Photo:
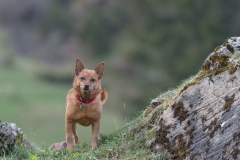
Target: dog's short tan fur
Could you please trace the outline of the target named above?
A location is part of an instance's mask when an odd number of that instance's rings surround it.
[[[76,123],[86,126],[92,125],[92,141],[91,139],[92,149],[94,149],[97,145],[98,141],[98,137],[100,126],[100,121],[102,110],[102,106],[105,102],[107,98],[107,92],[101,88],[101,84],[100,79],[102,78],[104,71],[104,63],[100,63],[95,69],[96,70],[91,70],[85,69],[83,63],[78,59],[76,59],[75,76],[73,83],[73,87],[68,93],[66,99],[66,106],[65,125],[67,148],[71,150],[73,147],[73,136],[75,144],[79,143],[78,142],[78,136],[76,130]],[[94,101],[90,103],[81,103],[76,97],[77,94],[83,99],[90,99],[96,97]],[[86,85],[89,88],[86,91]]]

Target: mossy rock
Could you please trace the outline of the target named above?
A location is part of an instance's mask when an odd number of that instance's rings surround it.
[[[164,153],[170,153],[172,159],[240,159],[240,132],[239,133],[240,127],[238,122],[240,121],[240,100],[236,97],[240,97],[240,88],[239,84],[240,80],[240,37],[233,37],[226,40],[224,44],[216,48],[213,53],[210,54],[204,62],[198,74],[188,79],[178,88],[174,98],[171,99],[171,102],[165,99],[168,103],[168,107],[158,119],[158,124],[156,127],[156,137],[151,147],[155,152]],[[147,115],[151,115],[151,111],[147,110]]]

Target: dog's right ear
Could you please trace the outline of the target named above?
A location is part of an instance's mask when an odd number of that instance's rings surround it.
[[[78,75],[80,71],[81,72],[84,68],[84,66],[80,59],[77,58],[76,61],[75,74]]]

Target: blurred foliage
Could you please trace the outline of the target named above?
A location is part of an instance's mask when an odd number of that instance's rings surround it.
[[[205,58],[211,52],[228,37],[239,35],[240,22],[238,20],[240,3],[236,0],[223,1],[215,0],[210,1],[206,0],[181,0],[177,1],[171,0],[167,1],[157,0],[143,0],[139,1],[135,0],[130,1],[126,0],[91,0],[85,1],[71,0],[67,1],[61,0],[25,0],[18,2],[15,0],[4,0],[0,2],[0,20],[1,24],[10,35],[16,54],[26,55],[55,66],[66,64],[71,67],[74,66],[75,58],[80,57],[88,68],[92,68],[101,61],[106,61],[106,70],[103,85],[110,93],[108,108],[123,110],[126,106],[125,112],[130,112],[129,114],[134,115],[136,111],[140,110],[148,104],[148,100],[163,91],[175,86],[182,80],[197,72]],[[43,72],[40,75],[46,80],[56,80],[49,71]],[[63,82],[70,83],[71,76],[68,71],[63,78]]]
[[[150,1],[146,0],[138,1],[126,1],[128,0],[118,1],[92,1],[88,2],[74,1],[69,1],[64,4],[54,0],[52,3],[58,11],[53,16],[49,16],[42,27],[52,33],[53,28],[47,26],[55,26],[57,29],[68,32],[68,36],[75,33],[89,49],[94,56],[101,56],[105,55],[110,56],[120,55],[124,58],[137,65],[157,68],[165,72],[173,82],[163,87],[161,82],[157,85],[164,89],[176,84],[180,80],[188,76],[197,72],[202,62],[206,57],[215,47],[223,42],[227,37],[237,35],[240,24],[237,20],[239,4],[237,0],[232,0],[227,2],[214,0],[210,2],[206,0],[200,1],[183,0],[179,1]],[[58,22],[61,18],[61,23]]]

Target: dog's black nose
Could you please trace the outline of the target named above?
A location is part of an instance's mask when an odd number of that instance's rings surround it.
[[[89,90],[89,85],[87,84],[84,85],[84,90]]]

